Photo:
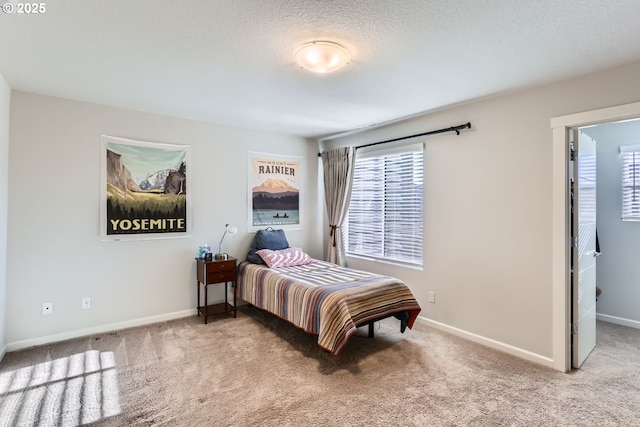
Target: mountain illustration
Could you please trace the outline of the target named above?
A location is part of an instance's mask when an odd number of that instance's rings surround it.
[[[171,169],[164,169],[166,170],[161,170],[149,175],[143,180],[139,183],[139,187],[143,190],[164,190],[165,183]]]
[[[286,183],[286,182],[280,179],[268,179],[260,185],[252,188],[253,194],[259,193],[263,193],[276,194],[282,197],[283,193],[292,193],[289,195],[293,195],[299,193],[299,190]]]
[[[182,194],[186,192],[186,165],[184,161],[178,170],[170,169],[165,169],[154,172],[148,175],[138,183],[124,164],[121,155],[110,150],[107,150],[107,183],[120,190],[131,192],[145,192]]]
[[[253,209],[260,209],[287,210],[291,211],[299,209],[299,190],[286,183],[285,181],[278,179],[268,179],[260,185],[253,188]]]
[[[107,166],[106,177],[107,183],[123,191],[138,191],[142,190],[134,180],[130,172],[122,162],[122,156],[110,150],[107,150],[106,166]]]

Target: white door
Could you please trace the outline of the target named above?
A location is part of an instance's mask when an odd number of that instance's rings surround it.
[[[595,297],[596,283],[596,258],[599,254],[596,250],[596,144],[594,140],[579,130],[573,130],[573,137],[575,154],[573,168],[573,228],[574,246],[572,252],[572,320],[573,324],[572,347],[572,364],[574,368],[579,368],[596,345],[596,301]]]

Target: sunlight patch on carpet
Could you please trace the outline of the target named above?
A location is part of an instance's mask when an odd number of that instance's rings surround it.
[[[93,422],[108,417],[119,414],[121,410],[120,399],[115,358],[113,352],[102,352],[92,350],[6,372],[0,374],[0,413],[5,414],[0,421],[0,426],[27,425],[75,426]]]

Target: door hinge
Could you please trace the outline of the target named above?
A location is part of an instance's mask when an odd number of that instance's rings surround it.
[[[573,148],[571,148],[570,151],[570,159],[571,161],[575,161],[576,157],[576,150]]]
[[[578,333],[578,328],[576,324],[575,323],[571,323],[570,326],[572,336]]]
[[[572,237],[572,239],[571,246],[575,248],[578,248],[578,237]]]

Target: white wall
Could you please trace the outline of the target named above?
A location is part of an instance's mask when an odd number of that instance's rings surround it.
[[[621,221],[621,174],[620,145],[640,145],[640,120],[631,122],[613,123],[584,129],[584,132],[596,140],[597,156],[597,225],[601,251],[601,255],[597,260],[597,285],[603,291],[597,302],[598,318],[631,326],[640,327],[640,265],[637,261],[637,255],[640,251],[640,222]]]
[[[0,359],[1,361],[6,351],[6,282],[7,276],[6,272],[7,246],[7,224],[8,196],[9,138],[10,104],[11,92],[2,75],[0,75]]]
[[[303,230],[286,232],[291,244],[304,247],[313,256],[322,257],[320,218],[323,212],[317,210],[317,145],[301,138],[233,128],[112,108],[13,91],[11,109],[9,190],[7,280],[7,346],[9,350],[79,335],[195,313],[196,296],[195,257],[199,245],[206,243],[216,247],[227,222],[239,227],[239,234],[225,238],[225,250],[243,260],[253,235],[247,232],[247,151],[304,156],[304,189],[306,193]],[[192,238],[124,242],[104,242],[100,240],[99,222],[100,134],[147,141],[192,145],[189,188],[192,198]],[[45,316],[41,314],[43,302],[53,302],[53,314]],[[81,310],[81,297],[92,297],[92,309]]]
[[[418,271],[350,258],[349,266],[392,274],[406,281],[415,293],[422,307],[422,319],[433,325],[549,366],[553,366],[552,313],[552,133],[549,122],[552,117],[628,103],[640,100],[640,88],[637,84],[640,63],[568,81],[480,100],[429,113],[401,122],[324,142],[326,148],[368,143],[471,122],[473,127],[458,136],[454,133],[427,137],[425,156],[425,221],[424,270]],[[427,291],[436,292],[436,304],[427,303]]]

